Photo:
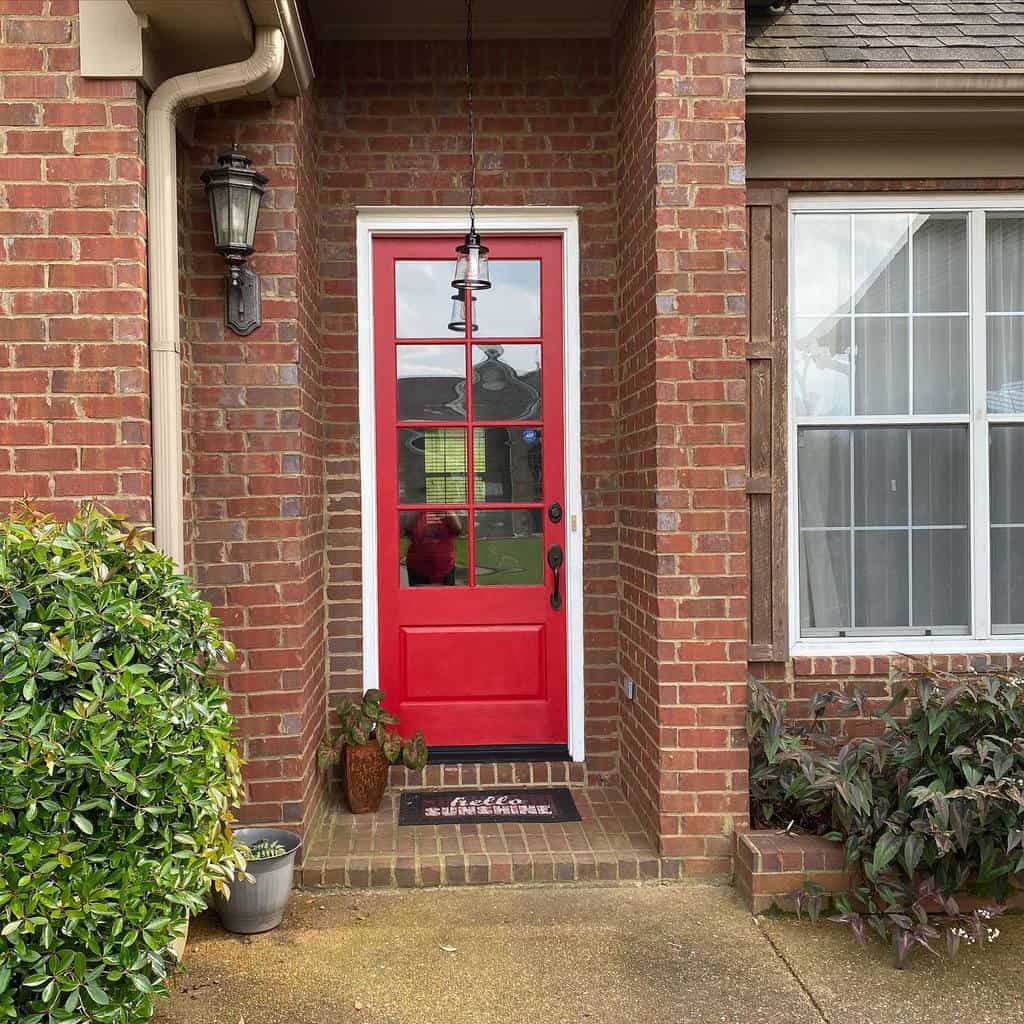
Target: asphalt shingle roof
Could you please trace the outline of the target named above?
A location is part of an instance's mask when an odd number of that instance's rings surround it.
[[[1024,0],[798,0],[778,14],[768,10],[749,10],[747,18],[747,59],[751,68],[802,66],[1004,68],[1024,68]]]

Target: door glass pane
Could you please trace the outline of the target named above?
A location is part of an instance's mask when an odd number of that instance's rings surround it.
[[[798,318],[795,322],[795,331],[793,383],[795,394],[797,416],[825,416],[850,414],[851,333],[849,320]]]
[[[913,590],[913,625],[922,628],[955,627],[962,632],[968,632],[970,617],[969,531],[965,528],[960,530],[914,530],[912,538]]]
[[[851,508],[850,485],[850,430],[800,429],[798,436],[798,458],[800,523],[801,527],[842,527],[850,525]]]
[[[860,313],[909,313],[908,271],[909,267],[908,216],[904,213],[891,214],[858,214],[855,218],[855,255],[856,297],[855,312]]]
[[[915,312],[967,312],[968,306],[967,219],[965,214],[949,213],[920,215],[913,218],[913,308]]]
[[[401,345],[397,346],[398,416],[400,420],[464,420],[466,414],[465,391],[465,349],[463,345]]]
[[[544,581],[543,512],[540,508],[524,510],[499,510],[477,511],[475,515],[475,581],[477,585],[542,585]]]
[[[800,541],[801,628],[803,633],[809,630],[827,630],[832,632],[850,627],[852,622],[851,608],[850,565],[851,553],[850,532],[845,530],[801,532]]]
[[[541,313],[540,260],[491,259],[489,263],[492,288],[476,292],[474,321],[479,327],[473,333],[476,338],[526,338],[539,337],[541,333]]]
[[[909,577],[908,572],[909,544],[909,530],[864,530],[855,532],[854,552],[855,625],[860,628],[908,627],[909,623]]]
[[[854,431],[854,495],[855,525],[872,527],[896,525],[908,526],[908,490],[909,486],[907,432],[904,428],[869,428]]]
[[[400,570],[400,586],[464,586],[468,584],[468,516],[466,511],[439,510],[407,511],[398,513]]]
[[[970,371],[969,366],[968,321],[967,317],[916,317],[913,322],[914,344],[914,379],[913,412],[942,414],[965,413],[969,410]]]
[[[452,293],[451,282],[454,278],[455,256],[453,241],[452,258],[448,260],[398,260],[395,265],[396,333],[398,338],[445,338],[453,336],[448,327]]]
[[[474,427],[474,442],[475,499],[479,502],[539,502],[543,499],[542,458],[542,431],[538,428],[504,427]]]
[[[987,401],[988,411],[995,414],[1024,413],[1024,317],[988,316],[987,321],[987,340],[988,362]]]
[[[856,320],[856,346],[855,369],[856,413],[861,414],[904,414],[909,412],[909,351],[908,322],[906,318],[876,317]]]
[[[1017,214],[987,212],[986,217],[986,259],[987,309],[991,312],[1024,312],[1024,218]]]
[[[541,345],[493,344],[473,347],[473,411],[475,420],[494,420],[498,421],[540,419],[542,414]]]
[[[462,428],[439,428],[403,428],[398,431],[398,463],[399,501],[408,504],[424,504],[461,503],[467,500],[467,470],[466,431]]]
[[[846,214],[804,214],[795,219],[794,307],[796,315],[836,316],[850,311],[851,274],[851,217]]]

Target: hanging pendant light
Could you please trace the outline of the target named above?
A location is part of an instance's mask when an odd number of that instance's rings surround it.
[[[458,291],[452,297],[452,303],[449,322],[448,329],[454,332],[464,334],[466,330],[466,293],[462,291]],[[474,332],[479,329],[479,325],[474,322],[472,328]]]
[[[466,51],[467,55],[466,72],[468,114],[470,145],[470,174],[469,229],[462,244],[455,248],[458,257],[452,286],[464,297],[466,293],[490,288],[488,257],[489,250],[482,242],[475,225],[476,183],[476,136],[473,109],[473,0],[466,0]]]

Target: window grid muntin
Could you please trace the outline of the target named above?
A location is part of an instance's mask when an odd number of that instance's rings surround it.
[[[975,643],[1024,636],[1024,623],[993,629],[991,619],[992,575],[988,566],[992,524],[988,523],[989,481],[988,449],[989,427],[1001,423],[1024,423],[1024,413],[989,413],[987,409],[987,322],[990,315],[1014,316],[1010,311],[987,313],[985,211],[1024,215],[1024,200],[1004,197],[932,197],[918,204],[890,196],[851,203],[798,199],[791,202],[789,267],[797,267],[795,222],[802,215],[812,213],[850,215],[850,247],[856,247],[855,215],[887,212],[906,214],[908,218],[938,213],[967,214],[967,313],[908,313],[912,328],[913,317],[965,317],[968,322],[968,366],[971,379],[969,412],[962,414],[913,413],[905,416],[876,416],[852,412],[849,416],[798,416],[794,386],[796,325],[795,274],[789,274],[790,334],[789,350],[790,484],[790,634],[794,643],[821,638],[840,641],[846,638],[879,639],[897,635],[909,639],[950,635],[947,627],[932,627],[927,634],[918,629],[849,629],[841,636],[833,629],[808,629],[801,625],[803,589],[800,554],[801,521],[797,440],[800,428],[816,426],[837,428],[863,426],[934,426],[960,423],[968,425],[969,523],[970,632],[953,632],[953,637],[965,637],[965,647]],[[890,313],[856,313],[854,252],[851,256],[849,312],[834,318],[851,320],[849,406],[855,410],[855,318],[894,316]],[[913,235],[911,230],[908,263],[908,308],[914,310]],[[913,403],[913,371],[908,382]],[[856,608],[851,603],[850,619],[855,622]],[[856,573],[851,562],[851,583]],[[809,528],[808,532],[824,532],[819,528]],[[910,357],[913,353],[913,337],[911,332]]]

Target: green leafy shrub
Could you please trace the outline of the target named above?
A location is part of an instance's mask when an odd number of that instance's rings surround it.
[[[211,884],[223,886],[243,864],[232,845],[230,810],[240,798],[240,763],[232,738],[226,694],[212,676],[218,663],[233,656],[232,645],[221,639],[208,607],[166,557],[118,518],[87,510],[67,524],[27,511],[0,525],[0,1018],[23,1024],[97,1022],[133,1023],[149,1018],[172,959],[167,949],[188,915],[202,911]]]
[[[842,742],[822,737],[817,730],[786,730],[782,708],[765,724],[765,710],[778,706],[760,684],[752,686],[751,716],[759,750],[752,774],[764,782],[777,820],[810,815],[829,824],[828,837],[844,843],[846,862],[860,866],[865,883],[837,900],[840,920],[850,925],[861,939],[868,928],[890,943],[901,965],[918,946],[936,952],[934,942],[945,935],[948,951],[954,954],[961,938],[982,942],[996,933],[989,922],[1014,891],[1024,888],[1024,672],[991,667],[983,672],[943,673],[925,669],[898,677],[896,698],[875,714],[884,727],[880,735]],[[812,713],[837,704],[843,714],[858,709],[863,703],[832,692],[812,701]],[[954,897],[962,892],[992,904],[966,915]],[[905,717],[894,717],[895,708],[906,701]]]
[[[345,745],[358,746],[373,741],[379,742],[389,763],[394,764],[401,760],[410,770],[420,770],[426,765],[429,754],[422,732],[418,731],[413,737],[403,739],[399,733],[390,727],[398,724],[398,718],[383,707],[384,693],[378,689],[370,689],[364,693],[359,704],[344,698],[338,705],[339,726],[333,738],[332,748],[336,750]]]

